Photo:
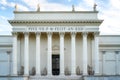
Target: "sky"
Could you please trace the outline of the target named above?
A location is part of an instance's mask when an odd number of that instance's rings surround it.
[[[72,9],[72,5],[76,6],[75,7],[75,11],[91,11],[93,10],[93,6],[95,2],[97,5],[97,11],[99,11],[98,16],[98,18],[104,20],[102,24],[99,26],[100,34],[103,35],[120,35],[120,0],[0,0],[0,35],[11,35],[12,30],[12,26],[8,23],[8,20],[14,19],[14,15],[13,12],[15,9],[15,4],[17,4],[19,11],[36,11],[37,5],[38,4],[40,4],[40,10],[43,11],[71,11]]]

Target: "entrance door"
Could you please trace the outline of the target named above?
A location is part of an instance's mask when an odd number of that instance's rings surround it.
[[[59,67],[60,69],[59,65],[60,67],[59,63],[60,63],[59,59],[59,55],[52,55],[52,74],[55,75],[59,75],[60,70]]]

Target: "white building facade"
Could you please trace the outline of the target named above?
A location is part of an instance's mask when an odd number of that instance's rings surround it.
[[[9,75],[17,77],[18,76],[28,77],[30,76],[31,77],[27,79],[33,80],[42,79],[41,77],[45,76],[54,78],[59,75],[59,78],[63,77],[67,80],[65,76],[75,79],[75,78],[80,79],[81,76],[86,76],[91,75],[95,76],[106,75],[120,75],[119,62],[120,64],[120,36],[109,36],[111,35],[105,36],[99,35],[99,27],[103,21],[104,20],[99,20],[97,16],[98,12],[96,11],[62,11],[54,12],[32,11],[15,11],[14,14],[14,18],[13,20],[9,20],[9,22],[13,27],[12,36],[1,36],[0,49],[1,49],[0,54],[1,55],[0,64],[1,70],[0,75],[3,76]],[[6,67],[6,71],[2,69]],[[84,79],[88,80],[90,79],[86,78]]]

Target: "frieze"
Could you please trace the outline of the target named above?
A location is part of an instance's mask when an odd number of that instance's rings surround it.
[[[46,28],[45,26],[41,26],[41,27],[31,27],[31,26],[30,27],[24,27],[25,28],[21,27],[21,28],[16,27],[16,28],[13,28],[13,32],[85,32],[86,30],[87,32],[98,32],[99,31],[99,28],[98,27],[95,28],[95,27],[94,28],[91,27],[91,28],[88,28],[84,26],[81,27],[80,26],[74,26],[74,27],[73,26],[66,27],[66,26],[53,26],[54,27],[50,26],[50,27],[47,26]],[[22,28],[22,29],[21,29]]]

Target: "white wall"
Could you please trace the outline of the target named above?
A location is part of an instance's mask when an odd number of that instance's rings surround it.
[[[10,73],[11,74],[12,73],[12,53],[10,53],[10,55],[7,54],[7,52],[9,50],[5,49],[3,50],[3,49],[0,49],[0,75],[8,75]],[[8,62],[9,57],[10,58],[10,61]],[[9,63],[10,62],[10,63]]]
[[[101,74],[106,75],[120,75],[120,64],[119,66],[120,60],[120,52],[119,50],[117,54],[115,50],[108,50],[110,51],[107,50],[105,51],[101,51],[100,54],[101,55],[100,58],[100,68],[101,66],[100,70]]]

